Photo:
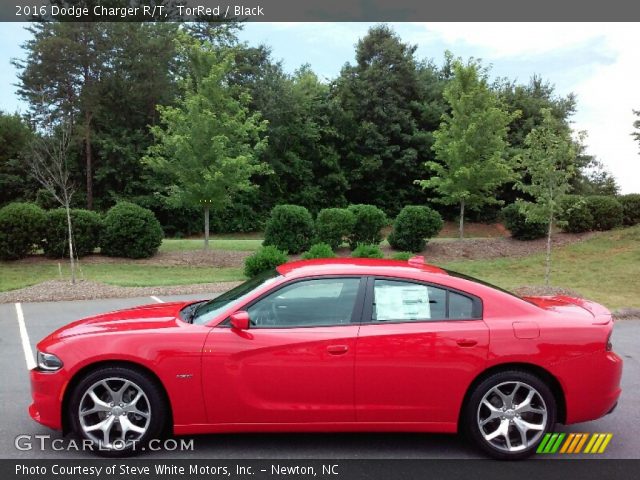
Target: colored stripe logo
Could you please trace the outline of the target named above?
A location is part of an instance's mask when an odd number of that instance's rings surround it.
[[[572,433],[568,434],[562,433],[546,433],[537,449],[536,453],[549,454],[553,454],[557,453],[564,454],[575,454],[582,453],[595,454],[604,453],[611,440],[613,435],[610,433]]]

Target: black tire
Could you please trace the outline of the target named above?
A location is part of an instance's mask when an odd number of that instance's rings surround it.
[[[526,458],[534,453],[545,434],[554,428],[557,416],[557,407],[555,397],[548,385],[537,376],[526,371],[510,370],[493,374],[482,381],[474,388],[464,409],[462,426],[475,445],[493,458],[505,460],[514,460]],[[515,392],[515,398],[511,403],[522,408],[508,408],[503,412],[504,401],[495,391],[496,386],[508,398],[512,387]],[[533,389],[535,392],[532,397],[532,408],[525,410],[526,399],[522,398]],[[542,426],[541,430],[527,430],[522,420],[528,423]],[[484,435],[490,436],[497,430],[506,431],[506,435],[500,434],[489,442]],[[492,412],[485,403],[480,407],[486,394],[486,401],[496,410]],[[525,430],[524,436],[526,443],[522,439],[521,431],[518,426]],[[481,421],[489,422],[481,427]],[[536,413],[544,410],[546,414]],[[516,389],[517,381],[521,385]]]
[[[111,457],[131,456],[143,450],[150,440],[160,438],[164,430],[166,420],[169,416],[164,394],[157,382],[148,375],[133,368],[114,366],[99,368],[87,374],[74,388],[71,394],[68,406],[68,413],[73,432],[83,440],[91,441],[92,451],[102,456]],[[138,437],[121,443],[114,440],[111,446],[93,438],[83,427],[80,414],[81,402],[83,411],[87,411],[86,402],[93,402],[87,399],[89,390],[98,391],[102,388],[105,392],[100,400],[108,403],[109,391],[101,386],[101,382],[106,380],[109,386],[117,389],[120,384],[123,391],[122,396],[135,397],[134,392],[141,390],[144,395],[136,404],[136,413],[117,413],[102,411],[91,414],[90,420],[84,422],[95,425],[105,420],[107,415],[114,418],[114,434],[123,435],[121,417],[126,417],[131,425],[140,429],[144,427],[144,433],[130,432],[124,434]],[[126,381],[131,382],[131,386],[125,387]],[[145,412],[148,416],[144,419]]]

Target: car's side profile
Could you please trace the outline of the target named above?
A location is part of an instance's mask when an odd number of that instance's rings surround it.
[[[496,458],[521,458],[533,453],[544,435],[557,422],[569,424],[596,419],[612,411],[620,395],[621,359],[611,350],[612,315],[598,303],[567,297],[540,297],[520,298],[473,279],[413,259],[408,262],[366,259],[313,260],[288,263],[248,281],[209,302],[155,304],[84,319],[57,330],[38,344],[38,367],[31,371],[33,402],[28,411],[35,420],[54,429],[71,430],[110,453],[128,453],[137,442],[144,443],[168,430],[178,435],[224,432],[396,431],[468,433],[481,449]]]

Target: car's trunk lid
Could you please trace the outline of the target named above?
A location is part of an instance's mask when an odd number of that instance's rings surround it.
[[[598,325],[606,325],[612,321],[612,317],[610,311],[602,305],[595,302],[580,298],[561,295],[555,296],[527,296],[522,298],[544,309],[574,316],[581,316],[592,323]]]

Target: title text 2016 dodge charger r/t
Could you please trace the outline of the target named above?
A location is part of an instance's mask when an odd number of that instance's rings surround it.
[[[521,458],[533,453],[544,435],[557,422],[568,424],[596,419],[612,411],[619,397],[622,360],[613,352],[610,340],[613,324],[610,312],[597,303],[571,297],[518,297],[474,279],[426,264],[417,256],[408,262],[366,259],[313,260],[288,263],[256,277],[210,301],[156,304],[92,317],[65,326],[38,343],[38,366],[31,371],[33,402],[28,411],[35,420],[51,428],[72,431],[107,452],[126,453],[169,430],[178,435],[221,432],[400,431],[425,432],[466,432],[486,453],[499,458]]]

